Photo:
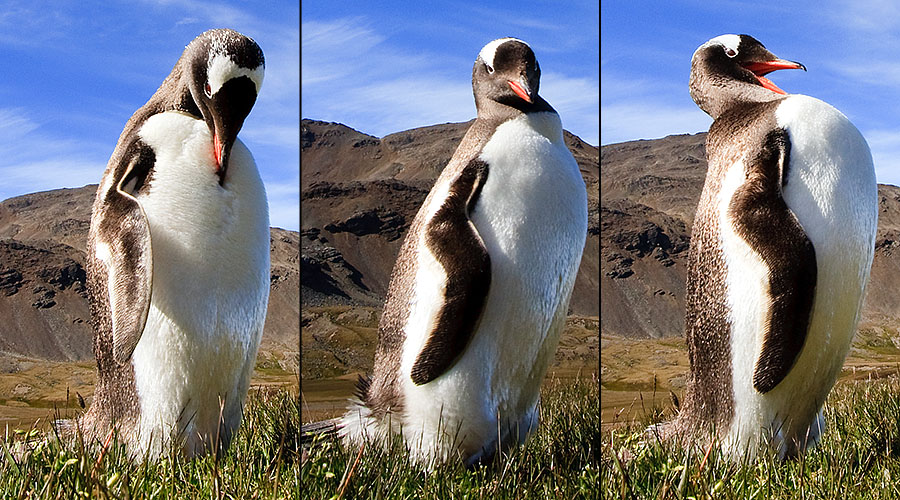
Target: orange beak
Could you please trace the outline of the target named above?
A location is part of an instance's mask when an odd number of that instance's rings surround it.
[[[217,133],[214,136],[214,154],[216,162],[217,171],[221,170],[222,164],[222,146]]]
[[[527,102],[532,103],[532,99],[519,83],[508,79],[508,84],[511,89],[521,98]]]
[[[784,69],[801,69],[806,71],[805,66],[801,63],[779,59],[774,59],[776,60],[749,63],[742,66],[752,72],[763,87],[780,94],[787,94],[764,76],[774,71]]]

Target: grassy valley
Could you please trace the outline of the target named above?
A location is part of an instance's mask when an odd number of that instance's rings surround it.
[[[377,340],[377,325],[381,309],[372,307],[334,306],[305,308],[302,312],[301,343],[303,350],[302,377],[302,421],[307,422],[330,418],[341,414],[346,407],[348,397],[352,396],[358,375],[371,371]],[[555,359],[546,378],[545,384],[555,379],[589,378],[597,374],[599,318],[573,315],[568,318]]]
[[[0,404],[0,434],[7,427],[11,430],[47,429],[48,421],[57,418],[56,409],[61,417],[68,418],[82,412],[78,399],[79,394],[83,397],[87,407],[91,404],[94,385],[96,381],[96,366],[94,361],[76,362],[57,362],[6,355],[0,358]],[[298,381],[295,361],[279,359],[262,354],[259,358],[251,383],[252,390],[260,388],[280,389],[297,393]]]

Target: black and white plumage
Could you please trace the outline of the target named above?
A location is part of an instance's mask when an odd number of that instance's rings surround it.
[[[265,190],[251,154],[237,136],[256,99],[264,74],[264,55],[254,40],[228,29],[206,31],[191,42],[159,89],[128,121],[107,166],[94,202],[87,252],[88,285],[95,334],[94,348],[99,370],[93,403],[82,419],[83,427],[100,439],[115,425],[134,454],[156,456],[170,443],[189,456],[207,453],[217,444],[224,450],[238,428],[263,327],[269,291],[269,225]]]
[[[688,436],[714,427],[727,454],[736,459],[757,454],[759,444],[770,444],[781,457],[794,456],[819,440],[824,425],[821,408],[842,367],[856,327],[873,256],[877,216],[877,191],[871,154],[864,138],[845,116],[831,106],[813,97],[786,94],[764,76],[777,69],[805,69],[801,64],[777,58],[749,35],[724,35],[706,42],[693,54],[690,89],[694,101],[714,119],[707,138],[708,172],[693,226],[687,280],[685,328],[692,369],[680,415],[675,422],[657,429]]]
[[[474,64],[472,81],[478,116],[433,187],[414,220],[396,261],[381,321],[373,375],[360,383],[360,399],[341,420],[340,432],[348,444],[400,434],[409,446],[414,461],[428,466],[457,457],[471,464],[524,440],[537,424],[540,385],[555,352],[586,238],[587,206],[585,185],[576,162],[564,143],[560,117],[538,93],[540,69],[530,46],[519,39],[502,38],[485,45]]]

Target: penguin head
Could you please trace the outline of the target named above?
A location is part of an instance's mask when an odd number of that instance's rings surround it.
[[[473,87],[476,105],[480,109],[482,104],[489,100],[519,108],[532,104],[537,100],[540,81],[540,69],[534,53],[526,42],[513,38],[502,38],[490,42],[482,48],[475,62],[473,70]]]
[[[724,111],[723,106],[738,101],[759,101],[770,100],[786,93],[764,76],[779,69],[807,69],[800,63],[781,59],[766,49],[764,45],[750,35],[739,35],[729,34],[716,37],[701,45],[693,54],[690,81],[690,94],[699,107],[715,118]]]
[[[193,101],[207,125],[213,138],[212,149],[220,185],[224,183],[232,146],[246,118],[252,109],[263,81],[265,64],[263,53],[254,40],[230,29],[217,29],[205,32],[192,41],[186,48],[183,59],[189,67],[186,73],[188,90]]]

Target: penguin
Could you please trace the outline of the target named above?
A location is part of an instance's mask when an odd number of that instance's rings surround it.
[[[98,378],[92,403],[78,424],[91,436],[102,440],[116,430],[134,456],[156,457],[171,446],[188,458],[225,450],[238,429],[263,327],[269,292],[269,223],[265,189],[251,153],[237,136],[256,99],[264,77],[264,55],[254,40],[227,28],[203,32],[187,46],[173,69],[152,97],[128,120],[109,161],[93,202],[86,261]]]
[[[401,247],[386,296],[372,375],[359,380],[357,398],[338,424],[344,442],[353,447],[367,441],[385,443],[391,435],[401,435],[413,462],[428,468],[456,459],[471,466],[523,441],[537,427],[540,385],[556,350],[586,239],[587,223],[586,188],[577,164],[565,144],[559,115],[539,94],[540,68],[530,45],[517,38],[501,38],[483,46],[473,66],[472,80],[477,116],[417,213]]]
[[[802,64],[780,59],[749,35],[722,35],[702,44],[693,55],[689,87],[694,102],[714,119],[706,139],[708,170],[693,225],[687,273],[685,331],[691,371],[677,420],[657,430],[695,439],[714,436],[731,459],[753,458],[766,447],[783,459],[797,456],[818,442],[824,429],[822,407],[842,367],[854,335],[873,258],[877,221],[877,189],[871,153],[863,136],[844,115],[826,102],[803,95],[787,94],[765,76],[775,69],[806,69]]]

